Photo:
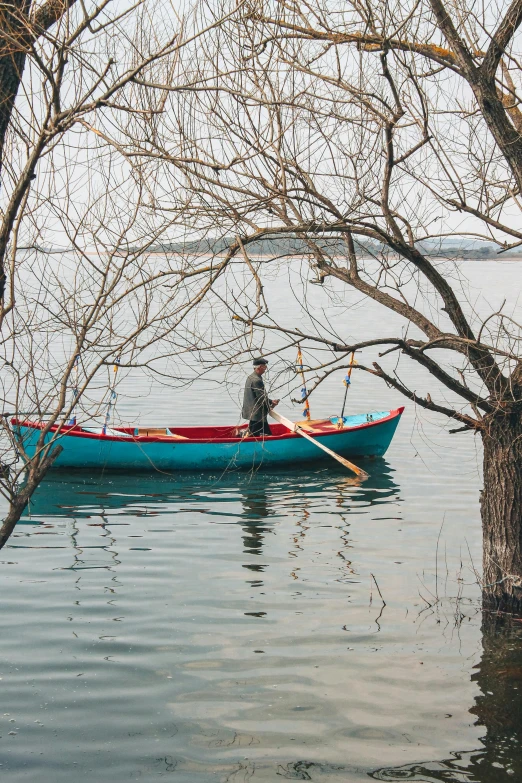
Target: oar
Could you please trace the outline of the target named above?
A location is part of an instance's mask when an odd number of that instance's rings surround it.
[[[346,467],[360,477],[364,479],[369,477],[369,474],[330,449],[304,431],[298,424],[291,421],[282,416],[274,410],[270,410],[270,416],[282,424],[291,431],[296,433],[305,438],[321,449]]]

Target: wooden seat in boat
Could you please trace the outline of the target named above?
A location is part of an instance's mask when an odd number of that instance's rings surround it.
[[[177,440],[189,440],[189,438],[177,434],[172,432],[169,428],[154,428],[138,428],[138,435],[148,437],[160,437],[171,438]]]

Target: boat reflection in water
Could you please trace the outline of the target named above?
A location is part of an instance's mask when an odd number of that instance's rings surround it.
[[[121,560],[118,542],[119,527],[136,526],[136,517],[146,522],[159,517],[174,524],[179,512],[205,514],[210,523],[235,523],[242,529],[245,581],[249,588],[263,588],[262,573],[270,566],[263,554],[266,537],[274,535],[281,524],[292,524],[291,537],[295,552],[288,555],[293,558],[303,546],[309,527],[309,518],[315,512],[324,513],[325,509],[334,514],[339,528],[339,556],[345,560],[346,570],[344,581],[349,581],[353,569],[346,553],[349,548],[349,513],[354,507],[363,508],[397,500],[398,488],[393,479],[393,471],[383,458],[372,461],[372,477],[363,483],[336,465],[308,470],[281,472],[276,475],[264,473],[227,473],[219,475],[181,473],[174,478],[163,473],[134,475],[108,473],[100,476],[61,471],[48,476],[38,489],[31,504],[31,515],[24,518],[20,525],[42,525],[42,531],[50,533],[53,526],[65,526],[74,554],[73,560],[67,567],[74,570],[101,568],[117,573]],[[290,575],[297,581],[299,570],[290,559]],[[148,549],[137,542],[131,549]]]
[[[174,476],[165,473],[130,475],[119,473],[92,474],[82,471],[50,473],[37,490],[31,503],[31,514],[24,517],[21,524],[38,524],[44,520],[47,526],[50,520],[73,519],[76,527],[82,519],[102,530],[115,521],[114,515],[129,514],[143,518],[171,513],[181,503],[188,512],[193,504],[199,511],[202,503],[211,503],[211,516],[218,515],[225,501],[235,504],[232,512],[223,512],[224,516],[235,518],[244,531],[244,553],[257,556],[261,555],[265,536],[272,532],[275,523],[289,516],[305,522],[311,510],[326,502],[342,514],[345,504],[355,503],[359,506],[374,505],[386,502],[398,494],[398,487],[393,478],[393,470],[384,459],[375,459],[372,463],[372,476],[363,483],[336,465],[297,471],[282,471],[275,474],[226,472],[220,475],[183,473]],[[241,513],[237,514],[237,499],[240,503]]]

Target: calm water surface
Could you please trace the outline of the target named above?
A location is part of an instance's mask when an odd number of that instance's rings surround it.
[[[477,447],[471,436],[448,438],[437,421],[425,419],[409,405],[386,459],[365,464],[372,478],[359,487],[333,463],[282,473],[167,476],[54,473],[39,489],[27,515],[0,556],[2,627],[0,646],[0,770],[3,780],[55,783],[170,779],[184,783],[309,780],[319,783],[408,780],[465,783],[522,780],[521,723],[522,654],[518,630],[498,634],[483,628],[474,567],[480,568]],[[182,423],[209,404],[208,392],[193,390],[119,402],[122,417]],[[350,401],[353,412],[403,403],[381,385],[365,379],[353,384]],[[335,412],[342,391],[340,380],[319,395],[316,414]],[[215,421],[235,421],[238,413],[231,395],[212,403]]]

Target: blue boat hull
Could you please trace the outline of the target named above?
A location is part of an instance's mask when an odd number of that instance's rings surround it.
[[[95,468],[138,471],[142,470],[183,471],[242,469],[284,465],[293,466],[298,463],[332,460],[327,454],[302,437],[291,433],[266,439],[178,440],[132,438],[128,436],[124,439],[99,435],[71,434],[64,432],[57,439],[63,450],[54,463],[53,468]],[[381,457],[389,447],[402,413],[402,409],[372,414],[380,419],[367,422],[366,416],[350,417],[345,420],[345,429],[317,436],[317,440],[343,457]],[[41,433],[39,426],[16,422],[14,429],[28,457],[34,456],[38,439]],[[362,421],[352,427],[349,418]]]

